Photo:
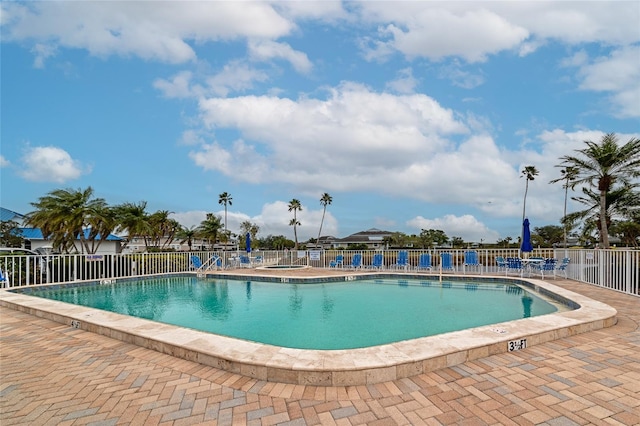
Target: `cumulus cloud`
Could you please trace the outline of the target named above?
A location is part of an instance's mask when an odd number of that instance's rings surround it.
[[[361,48],[368,59],[387,59],[394,50],[410,58],[421,57],[437,60],[449,57],[461,58],[468,62],[483,62],[488,56],[504,51],[517,51],[520,56],[525,56],[537,50],[549,40],[554,40],[571,45],[590,43],[601,43],[614,46],[632,45],[640,40],[640,35],[637,30],[639,12],[636,3],[627,1],[607,2],[491,2],[478,1],[473,3],[463,2],[362,2],[356,11],[362,20],[380,26],[379,37],[366,36],[361,39]]]
[[[44,60],[54,52],[57,47],[85,49],[93,55],[103,57],[114,55],[128,56],[133,55],[143,58],[171,63],[180,63],[195,60],[196,54],[189,42],[202,42],[243,38],[277,38],[288,34],[296,25],[276,11],[271,4],[260,2],[191,2],[187,8],[181,2],[74,2],[53,1],[49,2],[15,3],[2,2],[3,28],[3,41],[16,41],[35,40],[41,48],[36,51],[36,64],[41,66]]]
[[[62,183],[76,179],[82,175],[90,172],[90,168],[82,166],[78,161],[73,159],[66,151],[60,148],[51,146],[45,147],[29,147],[22,158],[23,167],[20,172],[21,176],[30,181]]]
[[[408,226],[415,229],[415,233],[419,234],[422,229],[434,229],[444,231],[450,238],[455,237],[460,237],[465,241],[471,241],[478,242],[482,239],[486,242],[495,242],[501,237],[498,233],[490,229],[471,215],[456,216],[454,215],[446,215],[439,218],[430,219],[418,216],[406,222]]]

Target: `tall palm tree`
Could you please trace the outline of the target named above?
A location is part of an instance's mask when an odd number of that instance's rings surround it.
[[[533,181],[539,173],[535,166],[525,166],[521,173],[521,177],[525,177],[526,181],[524,197],[523,204],[523,210],[522,221],[524,222],[526,215],[526,200],[528,191],[528,187],[529,181]]]
[[[100,244],[113,229],[114,225],[105,200],[101,198],[93,199],[93,189],[89,186],[86,190],[57,189],[42,197],[35,203],[30,204],[38,210],[28,214],[26,223],[31,226],[40,228],[44,238],[52,237],[52,244],[55,249],[66,253],[77,250],[75,243],[79,238],[82,252],[95,253]],[[95,240],[100,232],[102,239],[91,248],[87,243],[87,238]],[[92,225],[98,227],[98,231],[85,235],[85,229]]]
[[[332,202],[332,198],[329,193],[324,192],[320,200],[320,202],[323,207],[323,213],[316,243],[316,247],[318,247],[324,220],[327,207],[327,205],[331,205]]]
[[[535,166],[525,166],[521,173],[521,177],[525,177],[525,181],[526,181],[524,197],[523,202],[523,210],[521,226],[524,221],[526,216],[526,200],[528,191],[528,187],[529,181],[533,181],[538,174],[539,173]],[[522,228],[521,235],[521,242],[523,241],[524,235],[524,228]]]
[[[224,192],[220,194],[219,195],[219,204],[224,205],[225,214],[224,229],[226,235],[228,231],[227,228],[227,205],[231,206],[232,204],[232,199],[231,194],[227,193],[228,192]]]
[[[288,207],[288,211],[293,211],[294,216],[289,223],[290,226],[293,226],[294,230],[294,235],[295,245],[294,249],[296,250],[298,249],[297,226],[302,225],[297,219],[297,211],[301,211],[302,207],[300,201],[294,198],[289,203]]]
[[[600,234],[599,239],[603,249],[609,248],[609,240],[607,218],[607,195],[616,182],[623,186],[627,186],[632,183],[633,179],[640,177],[640,139],[633,138],[623,145],[619,146],[617,136],[613,133],[608,133],[602,137],[599,143],[585,140],[586,148],[575,150],[577,155],[560,157],[563,166],[577,167],[578,173],[573,185],[587,184],[592,187],[597,187],[599,194],[599,217],[600,223],[599,230]]]
[[[578,175],[578,169],[574,167],[568,166],[561,169],[561,177],[550,181],[550,183],[556,183],[560,181],[565,181],[563,188],[565,189],[564,204],[563,218],[562,222],[563,224],[564,248],[567,249],[567,224],[564,219],[566,218],[567,214],[567,209],[568,191],[570,187],[573,190],[575,186],[574,182]]]

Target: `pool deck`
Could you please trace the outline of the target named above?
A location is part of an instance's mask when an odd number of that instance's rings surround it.
[[[587,424],[640,424],[640,298],[565,280],[551,280],[555,285],[609,305],[617,310],[617,325],[531,346],[521,351],[491,355],[406,378],[373,384],[350,386],[323,386],[277,383],[248,377],[172,356],[10,309],[1,306],[0,387],[0,424],[50,424],[251,424],[260,425],[283,424],[368,424],[377,425],[414,424],[537,424],[560,425]]]

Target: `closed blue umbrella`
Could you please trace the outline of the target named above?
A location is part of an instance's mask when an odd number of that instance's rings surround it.
[[[249,253],[251,252],[251,242],[250,233],[247,233],[246,236],[246,252]]]
[[[533,247],[531,242],[530,225],[528,218],[524,218],[523,227],[521,247],[521,252],[525,252],[529,253],[533,251]]]

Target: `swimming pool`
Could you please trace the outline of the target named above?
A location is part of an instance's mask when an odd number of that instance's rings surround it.
[[[512,279],[484,276],[481,281],[512,282],[553,295],[557,299],[573,304],[577,309],[511,321],[360,349],[330,350],[312,350],[287,348],[232,338],[86,307],[32,296],[28,293],[47,286],[35,286],[0,290],[0,305],[60,323],[70,327],[101,334],[125,342],[257,380],[319,386],[346,386],[372,384],[413,376],[495,354],[505,353],[561,338],[614,325],[617,321],[615,308],[544,281],[532,279]],[[368,271],[334,271],[316,268],[296,276],[273,271],[267,274],[254,270],[240,270],[233,273],[217,272],[215,277],[227,279],[248,279],[247,274],[276,282],[306,282],[308,277],[313,277],[312,281],[328,282],[333,280],[350,281],[367,274],[369,278],[395,278],[399,275],[421,279],[422,274],[400,274],[372,273]],[[97,285],[91,282],[75,282],[68,285]],[[103,284],[113,284],[112,280],[103,280]],[[66,285],[53,285],[48,288],[64,287]],[[453,282],[460,277],[448,276]]]
[[[364,348],[524,318],[548,314],[570,308],[515,284],[502,282],[486,283],[470,281],[449,281],[383,278],[336,282],[295,284],[249,280],[185,277],[166,277],[99,285],[43,289],[33,292],[35,296],[104,310],[231,337],[288,348],[330,350]]]

